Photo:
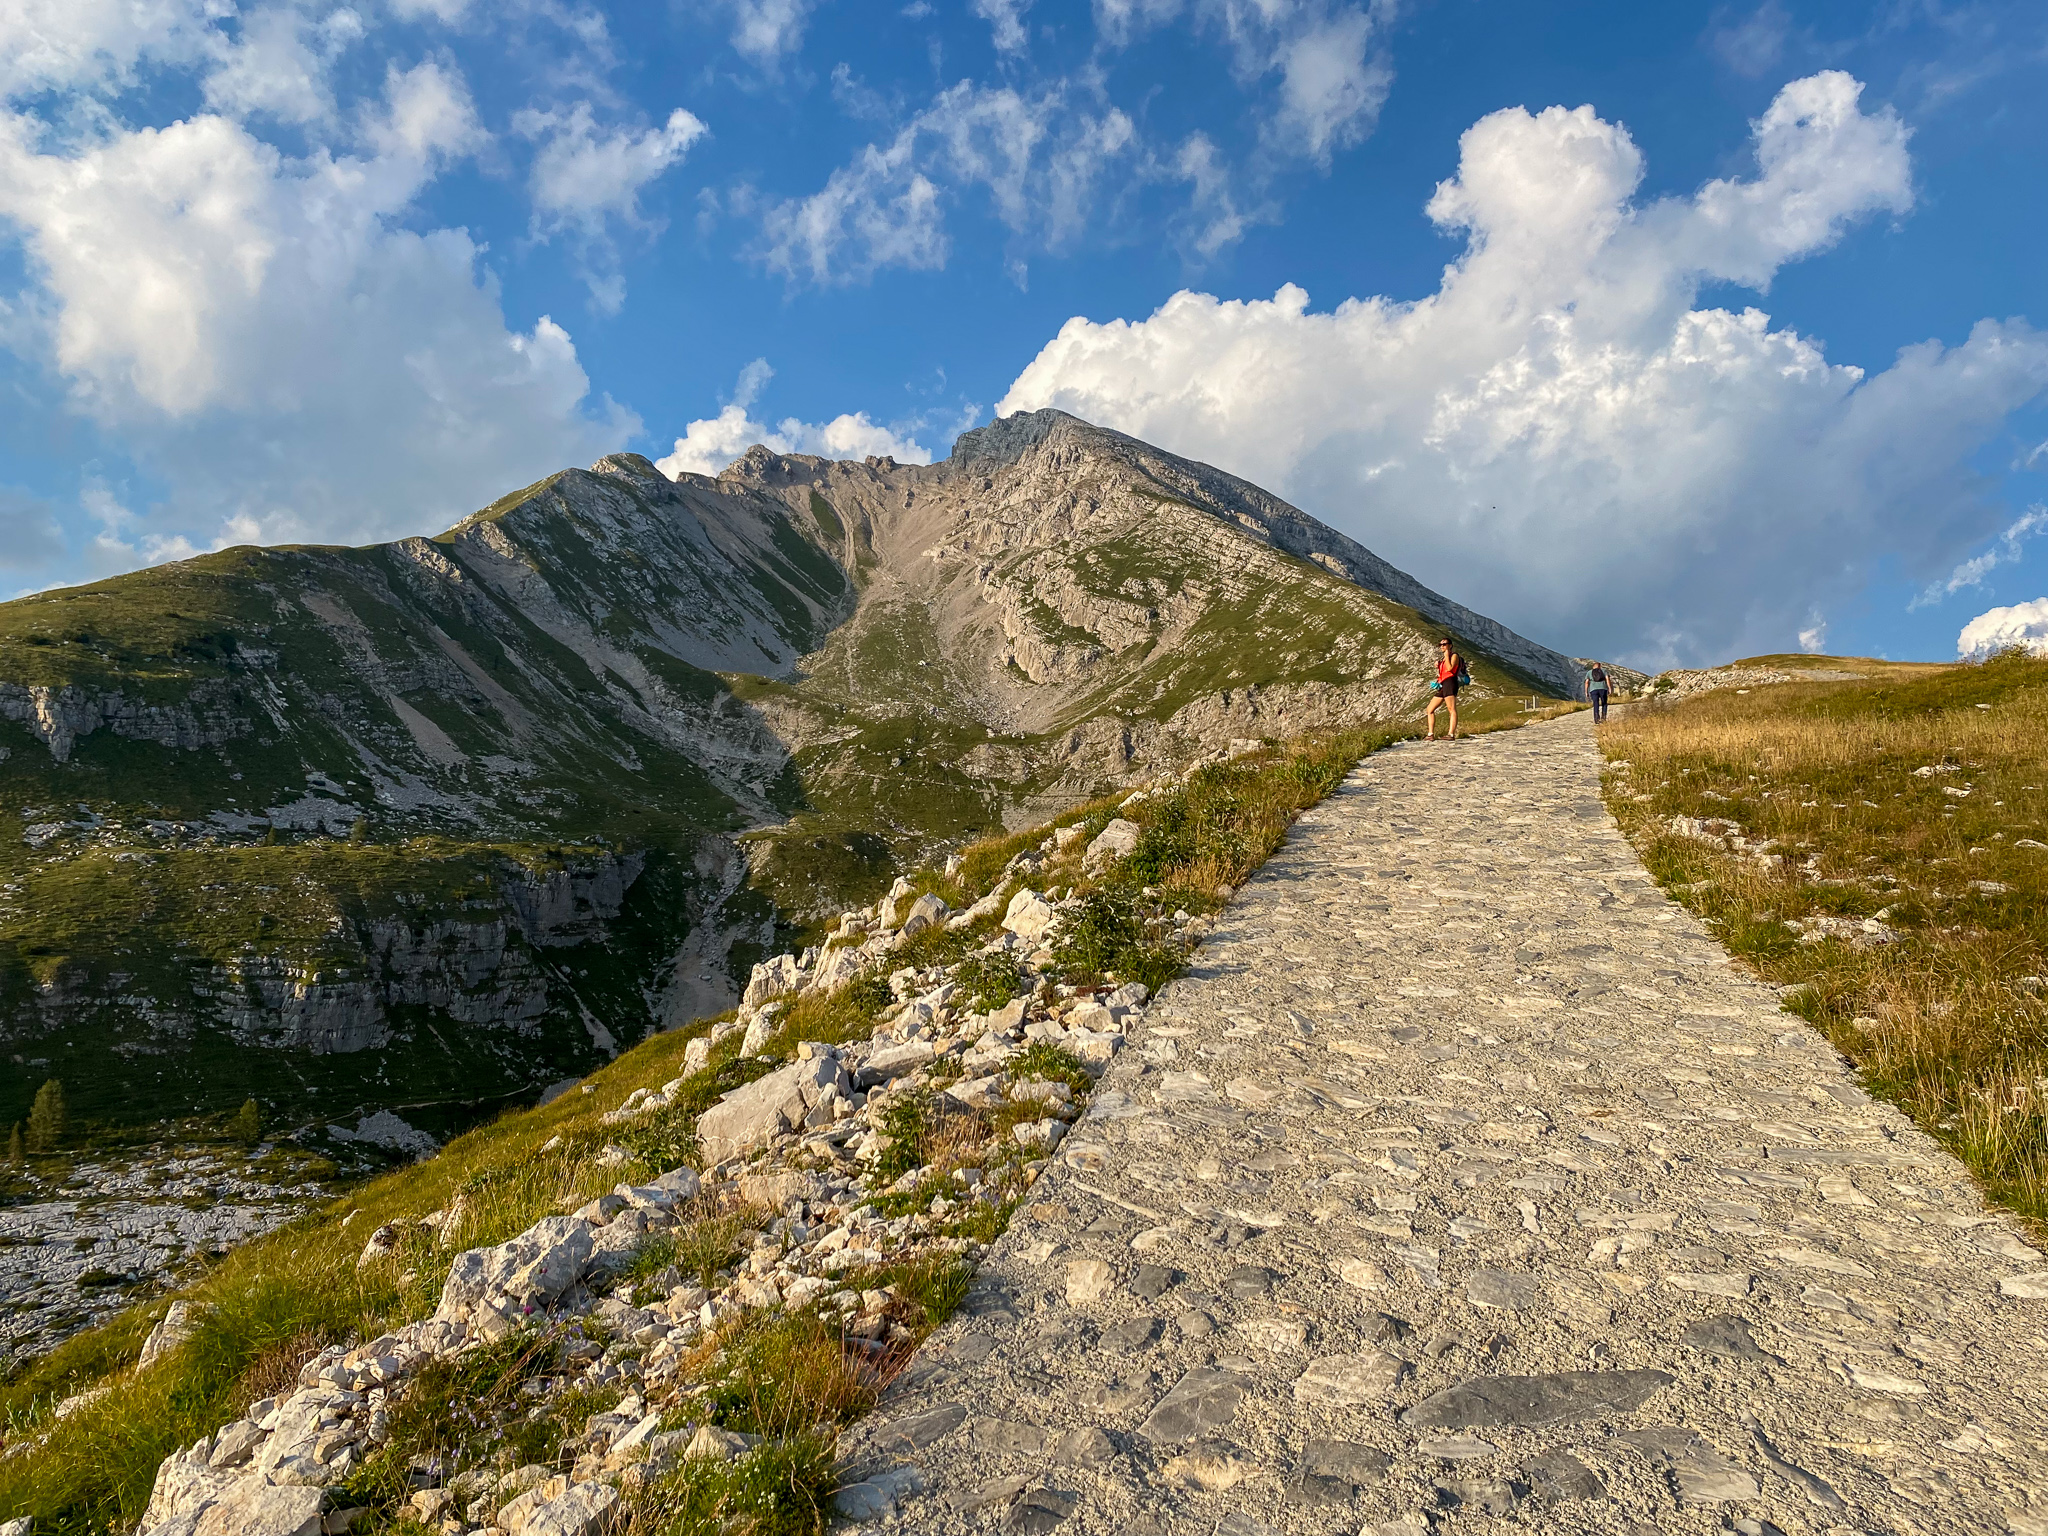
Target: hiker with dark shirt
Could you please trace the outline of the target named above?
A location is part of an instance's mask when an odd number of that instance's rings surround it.
[[[1435,741],[1435,716],[1440,705],[1447,705],[1449,722],[1448,739],[1456,739],[1458,730],[1458,696],[1460,689],[1470,681],[1470,674],[1464,658],[1456,652],[1450,636],[1440,639],[1435,681],[1431,685],[1431,696],[1426,713],[1426,740]]]
[[[1591,662],[1586,673],[1582,691],[1592,706],[1595,724],[1603,723],[1607,716],[1609,693],[1609,680],[1601,663],[1596,660]]]

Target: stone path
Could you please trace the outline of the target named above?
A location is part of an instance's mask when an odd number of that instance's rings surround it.
[[[911,1531],[1237,1535],[1535,1529],[1547,1532],[2048,1533],[2048,1263],[1981,1203],[1961,1167],[1893,1110],[1867,1100],[1842,1061],[1653,885],[1601,806],[1592,731],[1580,716],[1454,744],[1408,745],[1370,757],[1240,894],[1191,975],[1165,992],[950,1322],[873,1416],[845,1437],[846,1505]]]

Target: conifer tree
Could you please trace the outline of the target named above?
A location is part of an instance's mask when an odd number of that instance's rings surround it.
[[[49,1079],[41,1087],[34,1098],[27,1125],[27,1149],[40,1153],[55,1151],[66,1133],[68,1124],[63,1088],[59,1080]]]
[[[25,1152],[22,1128],[20,1122],[15,1122],[11,1127],[8,1146],[7,1160],[10,1167],[20,1169],[25,1165]]]
[[[229,1126],[230,1135],[245,1145],[252,1146],[262,1138],[264,1124],[264,1117],[259,1103],[252,1097],[245,1102],[232,1119]]]

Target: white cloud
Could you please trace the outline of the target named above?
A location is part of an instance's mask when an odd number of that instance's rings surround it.
[[[0,101],[38,90],[66,90],[124,83],[142,61],[175,62],[197,58],[212,44],[214,21],[234,13],[232,0],[9,0],[0,7]]]
[[[1968,659],[1982,659],[2007,648],[2020,647],[2036,655],[2048,655],[2048,597],[2015,605],[1993,608],[1974,618],[1962,628],[1958,638],[1958,657]]]
[[[660,470],[674,478],[685,473],[715,475],[757,443],[783,454],[808,454],[831,458],[890,456],[904,463],[929,464],[932,454],[913,438],[871,421],[865,413],[842,414],[828,422],[813,425],[790,416],[773,428],[751,418],[749,410],[774,374],[765,359],[756,359],[740,372],[732,401],[714,418],[691,421],[669,455],[656,462]]]
[[[638,202],[641,191],[682,159],[707,130],[705,124],[686,109],[674,109],[663,126],[636,133],[628,128],[608,133],[597,126],[589,102],[579,101],[565,112],[526,109],[514,115],[514,129],[524,136],[541,141],[530,175],[534,235],[543,239],[566,232],[574,239],[595,306],[604,313],[616,313],[624,302],[624,284],[616,269],[617,252],[608,230],[609,219],[645,228]]]
[[[391,12],[402,20],[415,21],[430,18],[444,25],[452,26],[461,21],[469,9],[469,0],[385,0]]]
[[[73,408],[92,417],[166,495],[143,512],[99,501],[100,549],[112,559],[139,560],[228,538],[360,540],[444,526],[496,489],[617,447],[638,423],[607,401],[595,412],[569,335],[544,316],[527,332],[508,328],[492,280],[478,275],[479,248],[460,230],[405,227],[420,192],[482,139],[465,85],[449,65],[432,61],[388,74],[381,99],[357,119],[362,153],[285,156],[224,116],[203,113],[162,127],[105,130],[82,144],[46,145],[37,119],[0,114],[0,216],[20,238],[36,288],[27,307],[42,329],[9,339],[64,378]]]
[[[324,150],[294,162],[223,117],[203,114],[162,128],[113,133],[73,154],[39,152],[37,120],[19,115],[0,116],[0,215],[15,222],[58,307],[53,328],[56,360],[78,390],[104,409],[119,412],[130,397],[174,417],[219,404],[250,404],[276,349],[276,327],[293,333],[318,320],[289,310],[299,283],[331,280],[334,258],[365,249],[426,185],[444,154],[466,150],[476,132],[465,88],[438,65],[429,62],[387,80],[386,101],[364,130],[379,152],[369,159],[334,158]],[[264,297],[287,299],[280,314]]]
[[[1056,250],[1085,227],[1107,168],[1135,151],[1137,134],[1129,117],[1113,107],[1093,112],[1074,106],[1062,84],[1035,95],[963,81],[945,91],[906,124],[886,146],[868,144],[813,196],[774,203],[764,213],[757,255],[772,271],[822,284],[863,280],[885,266],[928,269],[944,266],[949,247],[944,228],[945,188],[982,189],[1005,227],[1033,242]]]
[[[1822,654],[1825,649],[1828,630],[1828,624],[1820,614],[1816,612],[1811,614],[1808,625],[1800,630],[1797,637],[1800,650],[1807,654]]]
[[[1947,578],[1929,584],[1908,604],[1908,612],[1936,604],[1960,591],[1981,585],[1988,574],[1999,566],[2017,562],[2021,557],[2025,540],[2048,530],[2048,507],[2036,505],[2008,526],[1990,549],[1957,565]]]
[[[1359,144],[1373,129],[1392,82],[1391,64],[1378,41],[1392,4],[1333,4],[1328,0],[1095,0],[1096,29],[1110,46],[1124,47],[1140,33],[1188,19],[1197,30],[1217,33],[1229,46],[1236,75],[1247,85],[1275,80],[1275,96],[1267,111],[1262,133],[1273,149],[1326,164],[1333,151]]]
[[[1032,0],[973,0],[973,11],[976,16],[990,24],[994,46],[1001,52],[1014,54],[1023,52],[1029,39],[1023,21],[1023,14],[1029,10]]]
[[[1766,0],[1755,11],[1734,20],[1720,15],[1707,36],[1711,47],[1731,69],[1746,77],[1757,78],[1776,68],[1784,53],[1790,30],[1790,19],[1777,0]]]
[[[236,118],[261,113],[283,123],[300,124],[326,121],[336,111],[328,75],[342,51],[366,35],[365,23],[355,10],[342,6],[317,19],[292,4],[273,4],[241,15],[236,40],[214,33],[209,51],[216,62],[203,81],[203,96],[208,109]]]
[[[732,0],[733,26],[731,41],[736,51],[765,68],[773,69],[783,55],[795,51],[800,45],[812,6],[811,0]]]
[[[1327,161],[1333,149],[1349,147],[1363,139],[1375,123],[1391,86],[1392,72],[1385,56],[1372,51],[1373,21],[1364,10],[1342,8],[1329,15],[1316,17],[1291,35],[1284,34],[1273,43],[1271,68],[1280,74],[1279,111],[1273,128],[1279,137],[1318,161]]]
[[[1188,136],[1174,160],[1178,176],[1190,185],[1190,201],[1184,220],[1190,226],[1188,245],[1201,256],[1209,257],[1240,239],[1255,217],[1239,210],[1229,171],[1215,143],[1205,134],[1198,131]]]
[[[1789,84],[1754,127],[1759,175],[1711,182],[1692,196],[1638,204],[1642,157],[1625,130],[1585,108],[1495,112],[1463,135],[1458,173],[1430,200],[1431,217],[1468,238],[1437,292],[1415,302],[1366,297],[1318,314],[1293,284],[1268,301],[1232,302],[1182,291],[1141,322],[1071,320],[1016,380],[998,412],[1054,405],[1264,482],[1349,531],[1432,585],[1561,648],[1659,662],[1782,648],[1830,595],[1855,588],[1882,554],[1924,571],[1983,533],[1992,516],[1967,462],[2019,406],[2048,389],[2048,340],[2019,322],[1980,322],[1960,346],[1910,346],[1881,374],[1829,363],[1819,346],[1755,310],[1695,309],[1700,284],[1719,278],[1763,286],[1782,263],[1827,247],[1854,219],[1911,205],[1904,130],[1888,111],[1862,112],[1855,80],[1829,73]]]
[[[1305,157],[1321,164],[1370,133],[1393,78],[1381,40],[1389,0],[1350,5],[1324,0],[1096,0],[1097,30],[1114,47],[1182,19],[1222,40],[1240,85],[1270,93],[1246,186],[1207,132],[1196,131],[1177,146],[1147,145],[1132,117],[1110,101],[1098,66],[1023,90],[962,81],[938,94],[888,139],[863,146],[813,195],[767,202],[754,257],[793,280],[828,284],[864,281],[882,268],[937,269],[950,257],[946,219],[954,201],[981,192],[1012,237],[1007,266],[1021,283],[1031,253],[1064,249],[1132,190],[1177,182],[1190,188],[1187,205],[1164,220],[1173,243],[1190,258],[1209,259],[1273,213],[1263,194],[1275,160]],[[974,13],[989,23],[998,52],[1015,57],[1026,49],[1028,0],[973,0]],[[833,74],[835,94],[854,116],[877,117],[879,99],[841,65]]]
[[[578,102],[566,113],[523,111],[514,117],[515,129],[541,142],[529,181],[537,219],[548,229],[576,228],[588,235],[601,233],[607,216],[637,222],[639,191],[678,162],[708,129],[688,110],[675,108],[663,126],[635,134],[630,129],[607,133],[597,128],[588,102]]]
[[[149,532],[145,520],[129,509],[109,485],[98,478],[88,478],[80,493],[81,508],[98,528],[86,560],[96,574],[110,574],[150,564],[189,558],[202,551],[183,534],[166,534]],[[226,528],[214,547],[249,541],[235,538]]]

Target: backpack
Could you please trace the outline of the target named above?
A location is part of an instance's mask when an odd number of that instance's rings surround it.
[[[1464,659],[1460,656],[1456,679],[1456,683],[1461,689],[1470,686],[1471,678],[1468,666]]]

